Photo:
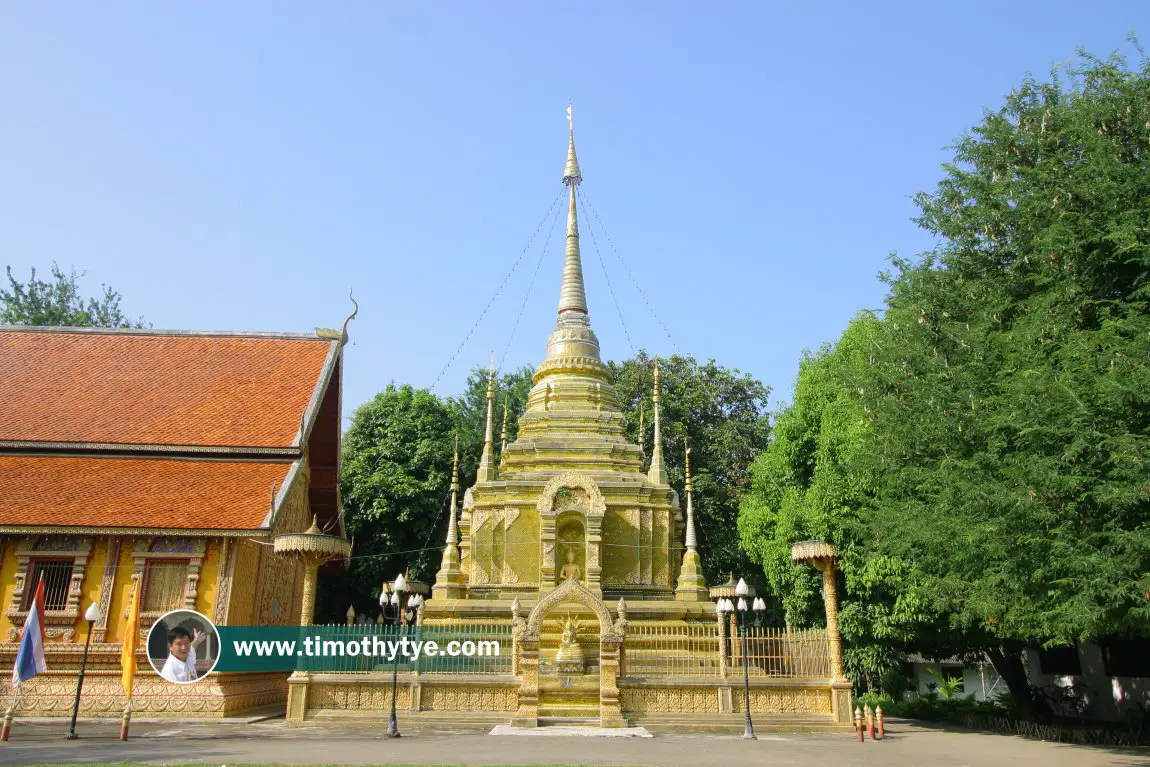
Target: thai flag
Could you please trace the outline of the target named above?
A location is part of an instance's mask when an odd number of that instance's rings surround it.
[[[31,608],[25,621],[22,635],[14,666],[12,680],[14,687],[47,670],[44,648],[45,644],[44,631],[45,585],[42,576],[36,588]]]

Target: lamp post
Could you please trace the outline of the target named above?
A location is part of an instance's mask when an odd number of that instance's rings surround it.
[[[89,652],[94,623],[99,620],[102,614],[97,604],[93,602],[87,610],[84,615],[88,628],[81,665],[79,672],[73,710],[71,718],[70,729],[66,739],[75,739],[79,736],[75,732],[81,695],[86,669],[86,664]]]
[[[745,722],[744,739],[757,739],[754,734],[749,695],[749,663],[747,647],[748,622],[749,618],[748,611],[753,610],[756,614],[756,624],[761,623],[761,615],[765,608],[765,602],[760,598],[755,598],[750,609],[745,598],[750,594],[750,588],[741,577],[736,587],[735,592],[738,597],[737,606],[728,598],[721,598],[716,608],[721,612],[726,613],[737,612],[738,623],[741,639],[741,652],[744,670],[744,700]]]
[[[401,573],[394,581],[389,603],[393,606],[396,627],[402,632],[403,618],[403,593],[406,589],[406,581]],[[393,657],[393,674],[392,685],[391,708],[388,729],[386,735],[390,738],[397,738],[401,737],[397,724],[396,708],[397,690],[397,680],[399,652],[398,649]]]

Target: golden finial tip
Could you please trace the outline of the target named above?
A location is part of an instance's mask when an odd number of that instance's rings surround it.
[[[567,120],[569,124],[569,143],[568,154],[562,182],[570,186],[577,185],[582,181],[582,177],[577,158],[573,134],[573,105],[569,104],[567,108]]]

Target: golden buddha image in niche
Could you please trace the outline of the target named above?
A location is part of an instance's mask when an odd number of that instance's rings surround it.
[[[565,563],[560,571],[559,581],[570,579],[580,580],[582,576],[582,570],[580,566],[576,561],[576,553],[573,548],[567,548],[565,552]]]

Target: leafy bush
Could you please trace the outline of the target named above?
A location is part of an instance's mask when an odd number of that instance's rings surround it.
[[[873,709],[879,706],[883,707],[884,713],[892,711],[895,705],[895,701],[889,696],[884,693],[869,692],[855,696],[852,705],[852,712],[854,707],[862,708],[868,705]]]

